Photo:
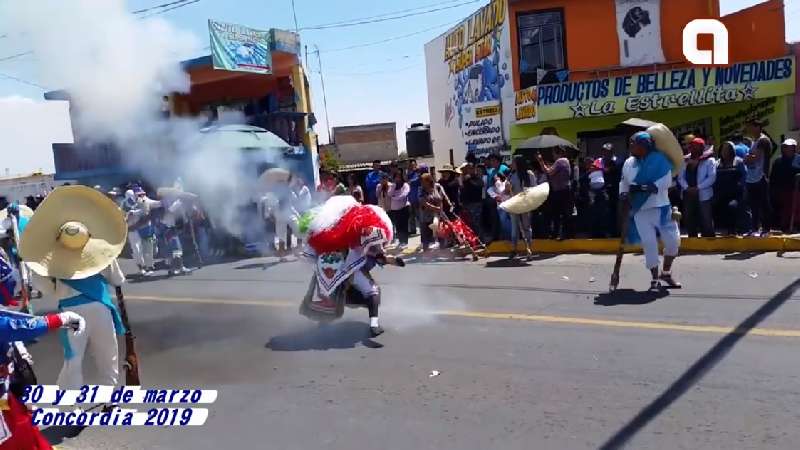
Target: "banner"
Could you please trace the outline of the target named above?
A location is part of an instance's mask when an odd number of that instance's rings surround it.
[[[292,53],[299,56],[301,55],[301,47],[299,35],[293,32],[276,29],[270,29],[271,37],[271,50],[284,52],[288,53]]]
[[[620,51],[620,65],[624,67],[631,66],[638,66],[666,62],[661,43],[660,16],[660,0],[616,0],[617,31]]]
[[[536,86],[532,86],[515,92],[515,124],[537,123],[537,111],[538,95]]]
[[[249,72],[263,74],[272,74],[271,44],[270,32],[248,28],[240,25],[223,23],[209,20],[210,44],[214,69]]]
[[[793,94],[795,90],[795,57],[786,57],[778,59],[741,63],[726,67],[687,68],[592,80],[538,86],[538,109],[537,114],[539,122],[571,118],[593,117],[627,113],[637,113],[668,109],[693,107],[742,102]]]
[[[499,150],[503,147],[504,143],[502,136],[501,106],[499,101],[489,101],[466,105],[464,110],[465,118],[465,122],[462,130],[464,139],[468,152],[473,153],[477,157],[484,156],[495,150]]]

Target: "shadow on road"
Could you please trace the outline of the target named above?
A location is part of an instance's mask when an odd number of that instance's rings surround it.
[[[637,291],[630,289],[619,289],[612,293],[606,292],[598,294],[595,298],[594,305],[605,306],[632,305],[644,305],[649,304],[666,297],[670,295],[669,291],[664,289],[655,292],[647,291]]]
[[[739,252],[735,253],[724,255],[723,260],[747,260],[755,257],[759,255],[763,254],[763,252]]]
[[[487,261],[485,266],[488,268],[499,268],[522,267],[529,267],[530,265],[523,259],[515,259],[505,258],[492,261]]]
[[[349,321],[321,326],[290,334],[272,337],[265,347],[274,351],[300,351],[317,350],[348,349],[355,348],[358,343],[370,348],[379,348],[383,345],[370,339],[369,326],[362,322]]]
[[[722,338],[707,352],[691,366],[667,389],[657,398],[643,409],[623,427],[601,446],[600,450],[615,450],[623,447],[640,431],[650,422],[663,412],[697,383],[727,355],[741,339],[784,304],[800,286],[800,277],[775,295],[743,321],[733,330]]]
[[[266,270],[277,265],[281,264],[280,260],[275,262],[271,262],[257,263],[247,264],[235,267],[236,270],[240,270],[259,269]]]
[[[58,445],[63,443],[65,439],[72,439],[78,437],[85,427],[71,426],[50,426],[50,427],[40,430],[45,439],[52,445]]]

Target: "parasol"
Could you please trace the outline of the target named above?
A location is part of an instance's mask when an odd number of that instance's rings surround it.
[[[535,150],[552,148],[557,147],[562,147],[570,149],[577,150],[577,147],[569,141],[556,135],[540,135],[527,139],[516,148],[519,150]]]

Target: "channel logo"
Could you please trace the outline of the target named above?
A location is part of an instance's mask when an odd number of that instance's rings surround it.
[[[695,19],[687,24],[683,30],[683,51],[684,55],[688,61],[696,65],[727,65],[729,62],[729,35],[726,26],[720,21],[713,19]],[[713,50],[702,50],[698,49],[698,35],[713,35]]]

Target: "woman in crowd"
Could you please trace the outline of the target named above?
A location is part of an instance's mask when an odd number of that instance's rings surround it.
[[[427,173],[422,175],[421,180],[420,201],[421,213],[421,236],[423,251],[427,251],[439,236],[434,236],[434,232],[431,226],[436,218],[442,214],[452,210],[452,206],[444,190],[440,184],[434,182],[433,176]],[[440,239],[440,244],[442,247],[447,244]]]
[[[360,203],[364,203],[364,194],[363,190],[361,186],[358,182],[355,173],[349,173],[347,178],[348,184],[348,193],[356,199]]]
[[[512,172],[509,178],[510,192],[506,191],[509,195],[515,195],[528,188],[536,185],[536,176],[528,167],[528,163],[522,155],[516,155],[512,161]],[[526,245],[527,256],[526,257],[529,262],[532,258],[532,232],[531,228],[530,213],[524,214],[510,214],[511,220],[511,238],[512,248],[511,259],[516,258],[517,252],[517,244],[521,232]]]
[[[388,214],[392,222],[395,229],[395,233],[399,241],[401,249],[404,249],[408,244],[409,233],[408,229],[409,223],[409,213],[410,205],[408,199],[410,191],[410,185],[405,179],[403,172],[398,169],[394,174],[392,183],[390,183],[389,194],[390,201]]]
[[[478,236],[483,236],[481,220],[484,183],[482,176],[476,173],[475,166],[471,163],[465,163],[461,169],[461,184],[460,201],[464,215],[468,220],[468,224]]]
[[[494,177],[493,188],[490,188],[489,194],[494,200],[497,205],[498,205],[510,198],[512,189],[510,183],[506,174],[498,171]],[[511,236],[511,217],[509,213],[501,209],[497,208],[497,214],[501,231],[501,236],[504,238]]]
[[[728,140],[721,145],[719,155],[720,159],[716,171],[716,180],[714,186],[714,222],[722,229],[727,231],[727,235],[733,235],[745,230],[746,224],[745,182],[747,169],[742,158],[736,155],[735,144]]]
[[[459,203],[460,197],[460,186],[457,173],[451,165],[444,165],[440,171],[439,169],[440,176],[439,183],[443,188],[449,199],[453,204],[453,213],[460,213],[460,207]]]
[[[574,198],[572,188],[572,168],[570,163],[566,156],[566,149],[560,147],[554,148],[554,155],[556,159],[552,166],[546,164],[542,158],[541,154],[537,154],[537,160],[546,173],[550,184],[550,193],[548,199],[549,206],[552,214],[552,229],[550,222],[546,225],[551,231],[551,237],[559,239],[565,239],[569,233],[569,224],[574,208]]]

